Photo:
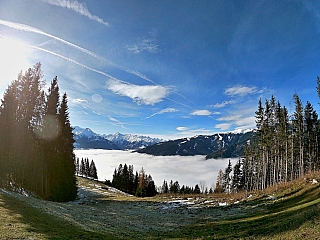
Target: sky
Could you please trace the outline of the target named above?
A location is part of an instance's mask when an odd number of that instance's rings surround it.
[[[0,0],[0,92],[1,96],[12,80],[16,79],[18,72],[26,70],[41,61],[44,78],[48,84],[57,75],[61,94],[67,92],[71,125],[90,128],[95,132],[103,134],[122,133],[144,135],[166,139],[173,139],[255,128],[255,112],[260,98],[264,101],[273,95],[293,113],[292,95],[296,92],[304,104],[308,101],[312,103],[315,109],[319,111],[319,101],[316,91],[316,80],[320,73],[320,2],[307,0],[225,1],[177,1],[71,0]]]

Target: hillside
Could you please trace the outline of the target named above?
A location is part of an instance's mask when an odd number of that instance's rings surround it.
[[[207,155],[206,159],[211,158],[224,158],[237,157],[241,156],[245,145],[250,141],[254,135],[254,131],[250,131],[243,133],[223,133],[211,135],[203,135],[197,136],[190,138],[185,138],[163,142],[162,142],[137,150],[137,152],[149,154],[157,156],[164,156],[175,155],[186,156],[203,155]]]
[[[2,220],[0,224],[0,239],[7,239],[161,239],[192,239],[196,238],[207,239],[231,239],[235,238],[266,239],[317,239],[320,234],[320,197],[320,187],[318,183],[313,184],[313,178],[320,180],[319,174],[317,174],[261,192],[235,195],[159,196],[152,198],[139,199],[122,193],[112,188],[106,189],[106,186],[100,183],[78,178],[79,190],[79,199],[73,202],[59,203],[40,200],[0,190],[0,215]]]

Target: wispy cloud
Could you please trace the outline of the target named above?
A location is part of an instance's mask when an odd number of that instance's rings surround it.
[[[241,130],[251,129],[255,128],[255,118],[253,115],[254,111],[255,110],[249,107],[247,108],[249,109],[243,110],[239,109],[235,111],[227,113],[229,114],[227,115],[216,119],[222,123],[217,123],[214,127],[221,130],[227,130],[231,128],[231,127],[235,127],[237,129],[243,129]]]
[[[124,129],[128,129],[124,126],[125,124],[124,123],[113,117],[109,116],[108,115],[108,119],[112,122],[110,123],[115,126],[119,126]]]
[[[149,34],[148,36],[138,39],[136,44],[130,45],[129,45],[125,48],[127,48],[127,51],[138,54],[139,53],[146,51],[152,53],[156,53],[160,52],[159,46],[157,43],[156,36],[157,38],[157,30],[155,29],[153,29]]]
[[[70,101],[77,104],[78,102],[78,104],[81,103],[88,103],[88,101],[84,99],[78,98],[74,99],[70,99]]]
[[[146,119],[150,118],[156,115],[160,115],[166,113],[170,113],[177,112],[178,110],[174,108],[167,108],[163,109],[145,118]]]
[[[249,94],[253,94],[258,92],[259,90],[258,91],[257,87],[251,87],[239,85],[236,86],[228,88],[225,90],[225,94],[229,96],[241,96],[241,97]]]
[[[179,136],[180,137],[189,137],[197,135],[210,135],[216,133],[212,131],[204,128],[194,129],[189,128],[184,126],[180,126],[176,128],[179,132],[177,133]]]
[[[42,35],[50,38],[60,42],[74,48],[95,58],[109,65],[124,71],[132,74],[138,77],[156,85],[156,83],[152,80],[143,74],[135,70],[130,69],[126,67],[121,66],[112,62],[97,54],[89,50],[70,42],[53,35],[28,25],[13,22],[2,20],[0,18],[0,24],[8,27],[22,31],[30,32]],[[42,46],[38,45],[39,49]]]
[[[139,105],[143,104],[146,105],[153,105],[156,103],[160,102],[169,94],[170,90],[169,88],[158,85],[152,86],[154,85],[143,85],[145,86],[136,85],[129,83],[117,80],[110,79],[107,83],[107,89],[119,95],[128,97],[132,99],[133,101]]]
[[[66,8],[75,12],[79,14],[87,17],[90,19],[102,24],[106,26],[110,26],[110,24],[99,17],[95,15],[92,14],[88,9],[85,3],[82,3],[75,0],[43,0],[44,2],[57,6],[61,7]]]
[[[228,105],[234,104],[237,102],[235,100],[232,100],[228,101],[224,101],[221,103],[217,103],[214,105],[212,106],[215,108],[222,108]]]
[[[84,48],[72,43],[58,37],[45,32],[39,29],[23,24],[12,22],[7,21],[3,20],[0,19],[0,24],[8,27],[22,31],[30,32],[38,34],[49,37],[62,43],[72,47],[85,53],[92,56],[97,59],[102,60],[103,60],[103,58],[92,52]]]
[[[104,72],[90,67],[76,61],[72,59],[43,48],[24,43],[14,39],[4,36],[0,34],[0,38],[1,37],[12,40],[25,45],[34,49],[42,51],[50,54],[70,62],[75,64],[88,70],[102,75],[108,77],[109,79],[107,83],[107,89],[119,95],[128,97],[132,99],[136,103],[139,105],[143,104],[148,105],[153,105],[156,103],[160,102],[169,95],[171,88],[158,85],[147,85],[141,86],[132,84],[118,79]]]
[[[216,123],[215,128],[219,129],[223,131],[230,129],[232,125],[231,123],[220,123],[222,124],[217,124]]]
[[[196,110],[192,112],[191,115],[198,116],[209,116],[213,114],[213,113],[207,110]]]
[[[190,130],[186,127],[177,127],[176,129],[179,131],[185,131]]]

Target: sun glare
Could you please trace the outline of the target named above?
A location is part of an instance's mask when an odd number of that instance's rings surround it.
[[[26,46],[21,43],[15,41],[10,39],[0,38],[0,70],[1,68],[0,75],[0,89],[4,89],[10,84],[12,80],[16,79],[19,72],[22,70],[23,72],[32,66],[29,65],[27,56],[30,51],[30,49]]]

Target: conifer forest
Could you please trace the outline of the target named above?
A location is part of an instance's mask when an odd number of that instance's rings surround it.
[[[255,113],[256,123],[256,136],[247,143],[243,156],[233,168],[233,176],[230,175],[232,168],[230,163],[223,173],[222,169],[218,174],[215,192],[235,192],[243,190],[251,191],[254,190],[262,190],[270,186],[294,180],[304,176],[306,174],[319,171],[320,167],[319,151],[320,125],[317,112],[308,100],[304,106],[297,93],[293,94],[293,110],[290,115],[286,106],[282,106],[280,102],[273,96],[264,102],[260,99],[258,103],[258,107]],[[317,91],[319,97],[320,95],[320,77],[317,77]]]
[[[22,191],[33,194],[41,198],[54,201],[65,201],[74,200],[77,195],[77,188],[75,174],[75,160],[73,142],[74,144],[72,129],[69,118],[67,95],[68,94],[64,93],[61,100],[60,96],[57,76],[53,79],[47,92],[43,89],[45,85],[41,69],[41,63],[36,63],[33,68],[29,68],[24,74],[21,71],[16,80],[12,81],[6,90],[1,101],[0,114],[0,183],[2,188],[18,191]]]

